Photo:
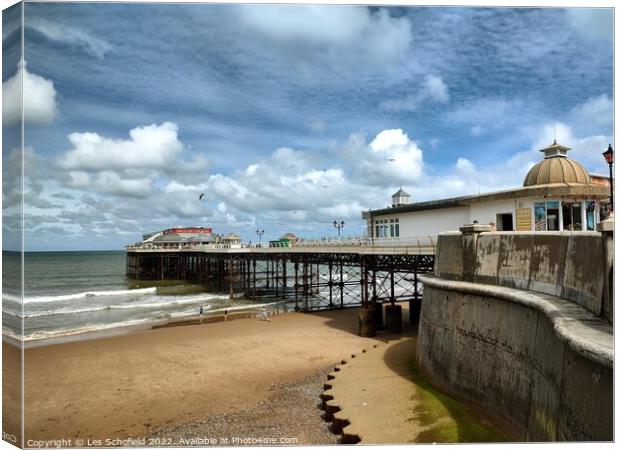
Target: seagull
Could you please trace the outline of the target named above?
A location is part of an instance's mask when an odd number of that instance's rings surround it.
[[[199,201],[201,201],[205,195],[205,193],[201,193],[199,197]]]

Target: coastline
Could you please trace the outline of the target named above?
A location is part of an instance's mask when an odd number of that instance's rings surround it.
[[[373,339],[357,337],[357,309],[308,314],[294,312],[275,315],[270,322],[257,319],[232,320],[199,325],[172,326],[153,329],[134,330],[126,334],[31,347],[25,349],[26,439],[124,439],[151,435],[155,430],[181,425],[206,417],[253,408],[273,394],[274,386],[292,383],[314,375],[352,353],[361,351]]]
[[[2,334],[3,342],[18,348],[22,346],[26,349],[67,343],[72,342],[91,340],[131,334],[136,332],[160,328],[176,326],[193,325],[210,323],[241,318],[250,318],[255,317],[263,306],[267,307],[270,315],[290,312],[286,305],[291,301],[278,301],[267,303],[260,303],[248,305],[241,305],[213,310],[208,310],[202,315],[190,315],[173,318],[146,321],[138,324],[133,324],[71,333],[54,336],[22,340],[5,333]],[[232,312],[227,314],[228,310]]]

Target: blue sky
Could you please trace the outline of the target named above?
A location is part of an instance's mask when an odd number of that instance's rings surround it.
[[[518,187],[530,166],[541,158],[537,150],[557,137],[592,172],[607,173],[601,156],[613,133],[612,13],[610,9],[540,9],[262,5],[30,3],[25,5],[25,69],[11,50],[19,30],[10,24],[11,11],[3,13],[3,96],[10,99],[18,70],[24,75],[26,135],[26,248],[32,250],[75,249],[115,249],[139,239],[141,233],[178,225],[213,226],[217,232],[235,232],[256,241],[255,229],[266,229],[265,238],[276,238],[288,230],[305,237],[334,235],[333,220],[345,220],[345,234],[363,234],[362,209],[385,207],[401,183],[416,201]],[[5,194],[5,235],[10,235],[15,211]],[[3,127],[14,127],[14,115],[5,100]],[[5,141],[4,163],[7,168],[17,160]],[[10,191],[11,178],[4,176],[5,191]]]

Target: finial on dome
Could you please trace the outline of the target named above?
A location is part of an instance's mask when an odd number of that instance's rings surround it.
[[[547,147],[539,150],[544,153],[544,157],[547,158],[551,157],[558,156],[566,157],[568,151],[572,149],[561,145],[556,142],[556,139],[554,139],[553,144]]]

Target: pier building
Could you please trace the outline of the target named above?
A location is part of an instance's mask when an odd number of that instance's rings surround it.
[[[189,228],[185,227],[177,227],[160,231],[148,233],[143,235],[142,243],[158,246],[182,244],[210,244],[215,242],[217,237],[213,233],[212,228],[198,227],[193,227]]]
[[[401,189],[393,195],[391,207],[363,212],[361,217],[367,221],[367,235],[371,238],[399,238],[403,237],[436,235],[444,231],[454,230],[466,223],[492,224],[499,231],[532,231],[595,230],[597,225],[606,215],[606,206],[609,199],[609,183],[608,178],[589,174],[581,164],[566,155],[570,149],[554,141],[552,145],[540,150],[544,155],[544,159],[532,167],[524,179],[523,186],[518,188],[475,195],[420,202],[410,203],[410,195]]]

